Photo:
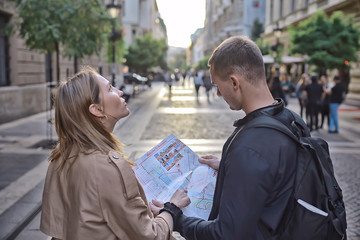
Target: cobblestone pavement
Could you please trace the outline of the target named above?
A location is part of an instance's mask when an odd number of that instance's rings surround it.
[[[194,151],[200,155],[209,153],[220,156],[223,144],[234,129],[232,125],[235,120],[244,116],[243,111],[231,111],[224,100],[212,94],[210,102],[206,99],[204,88],[200,90],[200,97],[197,102],[192,85],[174,86],[171,99],[168,94],[167,87],[159,83],[155,83],[152,88],[146,90],[131,100],[128,105],[131,111],[130,116],[118,122],[114,132],[115,136],[127,146],[123,150],[132,160],[140,157],[172,132]],[[325,128],[313,133],[313,135],[321,137],[328,141],[336,175],[343,192],[347,211],[348,229],[348,240],[360,240],[360,147],[360,111],[359,106],[353,107],[346,105],[342,105],[340,111],[340,134],[328,134]],[[5,171],[2,164],[8,164],[6,172],[12,180],[2,179],[0,174],[0,203],[2,207],[2,196],[11,193],[11,186],[29,186],[27,191],[23,190],[21,194],[13,198],[17,201],[24,195],[31,193],[31,199],[41,199],[41,190],[46,169],[46,162],[38,163],[39,159],[37,155],[31,162],[33,169],[28,171],[31,167],[27,164],[10,174],[12,165],[6,162],[9,154],[40,154],[46,159],[50,151],[41,149],[29,150],[28,146],[44,138],[44,129],[39,122],[45,122],[45,114],[19,120],[17,124],[8,124],[9,128],[0,125],[0,159],[1,171]],[[37,240],[49,239],[39,231],[39,215],[38,215],[16,239]],[[0,215],[0,219],[7,211],[11,217],[18,216],[18,212],[8,211],[16,206],[19,200]],[[296,99],[289,99],[289,108],[298,112],[298,108]],[[38,133],[33,126],[23,124],[32,122],[41,130],[42,134]],[[28,130],[26,137],[19,126]],[[16,157],[17,162],[22,162],[22,155]],[[183,239],[178,234],[174,233],[177,239]],[[8,182],[16,179],[15,184]],[[36,188],[35,192],[29,188]],[[7,200],[7,206],[11,205]],[[9,192],[2,194],[5,190]],[[31,180],[36,176],[36,180]],[[21,202],[21,206],[26,206]],[[0,225],[0,234],[2,229]]]

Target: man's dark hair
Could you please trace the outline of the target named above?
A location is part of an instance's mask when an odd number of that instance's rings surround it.
[[[227,77],[231,74],[235,73],[239,74],[244,77],[245,80],[254,85],[263,80],[265,81],[265,69],[262,55],[260,50],[256,44],[252,40],[247,37],[243,36],[235,36],[227,39],[220,44],[214,51],[207,64],[212,67],[212,71],[217,75],[223,78]]]
[[[318,75],[316,74],[312,74],[311,77],[311,82],[316,82],[318,79]]]
[[[339,81],[340,79],[341,78],[337,75],[335,75],[333,79],[335,81]]]

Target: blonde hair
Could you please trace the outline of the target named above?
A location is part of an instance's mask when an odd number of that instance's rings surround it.
[[[94,151],[99,151],[106,154],[110,151],[116,151],[121,156],[125,157],[121,150],[122,144],[116,139],[112,133],[108,131],[97,117],[90,113],[89,108],[90,104],[97,104],[101,105],[101,100],[99,96],[100,91],[100,87],[97,81],[98,72],[89,67],[85,67],[84,69],[66,81],[61,83],[57,90],[55,97],[55,127],[59,140],[57,146],[52,152],[49,161],[62,160],[61,169],[63,169],[65,162],[71,157],[76,157],[80,153],[90,153]],[[73,152],[75,156],[69,156]]]

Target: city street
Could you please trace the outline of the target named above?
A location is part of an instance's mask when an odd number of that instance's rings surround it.
[[[190,82],[186,81],[184,85],[179,82],[173,87],[172,94],[168,93],[167,85],[161,82],[153,83],[152,88],[144,88],[135,98],[131,98],[128,105],[131,113],[127,118],[120,120],[115,128],[114,133],[118,139],[127,146],[123,149],[131,161],[140,157],[167,136],[172,133],[180,139],[199,155],[206,154],[214,154],[220,156],[223,144],[234,129],[233,121],[244,116],[243,111],[231,111],[223,99],[216,96],[215,88],[208,103],[204,88],[201,88],[199,101],[196,100],[194,89]],[[0,239],[42,240],[50,239],[39,231],[40,212],[42,189],[48,163],[46,160],[50,153],[49,149],[36,145],[49,138],[51,132],[52,139],[56,139],[55,130],[48,127],[47,120],[50,114],[45,112],[26,118],[0,125]],[[349,240],[360,240],[360,104],[342,104],[339,111],[340,123],[340,134],[329,134],[326,128],[312,133],[315,136],[321,137],[328,141],[337,179],[343,191],[347,214]],[[296,112],[299,112],[297,98],[290,98],[288,107]]]

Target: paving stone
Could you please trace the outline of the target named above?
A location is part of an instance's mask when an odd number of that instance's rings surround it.
[[[37,154],[3,153],[0,152],[0,190],[4,188],[21,176],[36,166],[42,161],[47,158],[47,155]]]

